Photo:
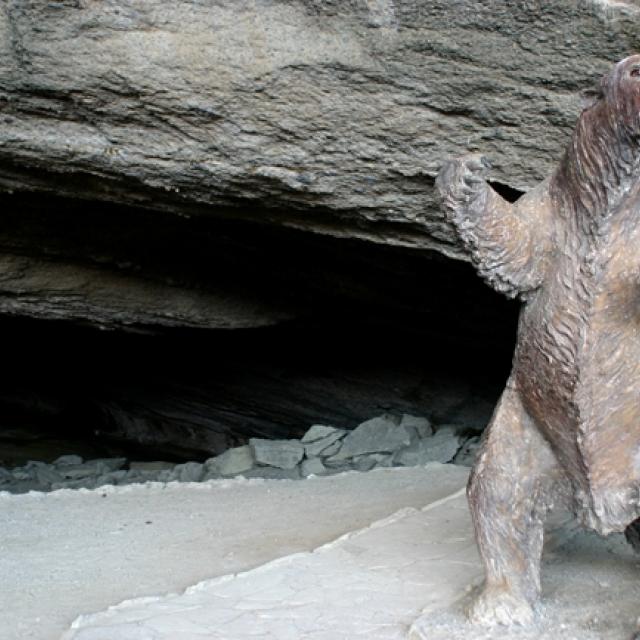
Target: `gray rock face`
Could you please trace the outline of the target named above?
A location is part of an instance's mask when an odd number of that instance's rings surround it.
[[[257,438],[251,438],[249,443],[253,450],[255,459],[258,464],[274,467],[287,470],[295,468],[297,464],[301,461],[304,455],[304,448],[300,441],[296,440],[272,440]]]
[[[331,459],[338,461],[369,453],[393,452],[404,446],[409,445],[411,441],[411,435],[407,429],[399,423],[397,419],[392,416],[383,415],[364,422],[346,436],[340,449]]]
[[[77,198],[114,201],[182,215],[228,217],[389,244],[434,249],[457,259],[464,256],[434,201],[433,180],[445,157],[480,149],[495,161],[494,180],[524,191],[545,176],[562,151],[580,107],[579,92],[592,84],[611,62],[638,48],[637,1],[563,0],[545,3],[387,1],[342,3],[295,0],[269,3],[229,0],[209,3],[181,0],[175,2],[115,0],[107,4],[84,2],[4,2],[0,7],[0,190],[33,191]],[[283,314],[264,305],[253,307],[229,294],[189,292],[115,271],[107,276],[95,267],[71,268],[69,263],[2,251],[0,266],[7,295],[1,299],[0,311],[52,317],[84,317],[100,323],[135,323],[199,326],[252,326],[279,321]]]

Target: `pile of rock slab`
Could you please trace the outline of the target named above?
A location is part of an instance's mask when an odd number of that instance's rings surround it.
[[[189,462],[178,464],[162,461],[141,462],[129,461],[125,457],[85,460],[76,455],[63,455],[51,463],[31,461],[22,466],[9,469],[0,467],[0,491],[15,493],[85,488],[92,489],[107,485],[121,485],[151,481],[166,482],[199,482],[213,479],[237,477],[275,479],[295,479],[333,474],[348,471],[367,471],[376,467],[421,466],[431,462],[471,465],[479,445],[479,435],[464,435],[464,430],[453,425],[440,425],[436,430],[427,418],[408,415],[397,416],[386,414],[365,421],[352,430],[317,424],[310,427],[301,439],[276,440],[253,438],[245,445],[232,448],[203,462]]]

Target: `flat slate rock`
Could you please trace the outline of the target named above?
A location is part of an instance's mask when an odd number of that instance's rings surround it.
[[[339,452],[332,457],[332,461],[344,460],[367,453],[392,453],[410,444],[412,439],[410,433],[406,427],[402,426],[397,418],[388,415],[384,415],[366,421],[362,423],[345,437]]]
[[[404,466],[418,466],[433,462],[448,463],[453,459],[460,448],[460,438],[456,433],[453,427],[446,427],[438,430],[432,437],[416,441],[396,453],[393,457],[394,464]]]
[[[311,475],[319,476],[327,474],[327,469],[320,458],[313,458],[302,461],[300,469],[302,477],[307,477]]]
[[[291,469],[285,469],[266,466],[268,467],[256,467],[242,474],[246,478],[260,478],[272,480],[297,480],[301,478],[301,473],[299,468],[295,467]]]
[[[294,469],[303,458],[304,454],[304,447],[299,440],[273,440],[257,438],[250,438],[249,443],[253,450],[255,459],[258,464],[284,469]]]
[[[225,476],[234,476],[245,472],[252,468],[255,464],[255,458],[253,452],[253,448],[247,445],[232,448],[217,456],[206,461],[205,465],[207,476],[219,474]]]
[[[332,434],[339,432],[344,432],[344,431],[331,426],[317,424],[311,426],[305,433],[301,439],[301,443],[305,444],[323,439]]]
[[[349,433],[345,430],[339,429],[332,429],[332,431],[327,433],[324,437],[310,442],[304,443],[305,453],[307,458],[310,458],[323,455],[332,455],[338,452],[341,445],[340,441]]]

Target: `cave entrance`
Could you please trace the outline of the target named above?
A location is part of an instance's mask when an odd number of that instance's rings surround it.
[[[21,491],[40,487],[34,471],[66,454],[88,459],[124,458],[119,471],[129,472],[132,461],[149,474],[192,463],[181,479],[199,475],[195,465],[256,439],[299,440],[313,424],[348,431],[380,415],[398,423],[405,416],[427,419],[435,429],[448,425],[460,436],[460,446],[482,431],[509,372],[519,306],[486,288],[469,265],[426,250],[338,238],[213,218],[182,219],[170,214],[107,204],[19,194],[2,196],[8,212],[0,237],[0,257],[5,263],[4,279],[0,285],[0,329],[4,338],[4,379],[0,392],[0,465],[6,488],[12,481],[11,470],[31,463],[31,468],[18,472]],[[142,472],[123,478],[144,479]]]

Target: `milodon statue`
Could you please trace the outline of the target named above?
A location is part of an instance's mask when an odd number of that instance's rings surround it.
[[[602,534],[625,531],[631,543],[640,540],[640,478],[640,54],[621,60],[601,82],[594,103],[582,112],[569,144],[553,175],[511,204],[499,196],[485,180],[489,162],[477,154],[446,162],[436,181],[446,215],[480,275],[496,290],[523,300],[511,373],[487,430],[467,488],[478,548],[485,567],[485,584],[468,611],[472,622],[529,624],[540,589],[540,564],[545,516],[555,503],[568,504],[582,524]]]

